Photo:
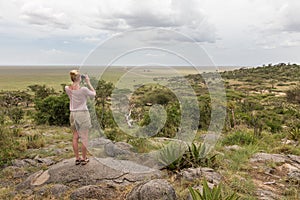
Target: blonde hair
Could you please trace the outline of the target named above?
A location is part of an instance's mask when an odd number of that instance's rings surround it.
[[[73,82],[77,81],[80,76],[80,74],[79,70],[71,70],[70,73],[70,77]]]

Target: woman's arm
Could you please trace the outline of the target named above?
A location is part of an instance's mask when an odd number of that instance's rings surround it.
[[[89,89],[92,93],[91,92],[89,96],[95,96],[96,94],[95,90],[92,85],[91,86],[90,80],[88,76],[89,75],[85,75],[85,80]]]

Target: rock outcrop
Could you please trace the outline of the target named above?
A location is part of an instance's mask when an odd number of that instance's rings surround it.
[[[142,184],[138,185],[132,189],[132,191],[127,195],[126,199],[129,200],[152,200],[156,199],[163,200],[173,200],[177,199],[176,194],[174,189],[166,180],[162,179],[155,179]]]

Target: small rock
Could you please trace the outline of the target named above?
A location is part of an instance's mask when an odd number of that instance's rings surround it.
[[[30,189],[31,187],[41,185],[46,182],[49,178],[48,170],[44,172],[45,171],[41,170],[39,171],[38,171],[29,176],[25,181],[21,183],[16,186],[16,190]]]
[[[16,159],[12,161],[12,165],[18,167],[23,167],[28,166],[28,162],[27,164],[24,160]]]
[[[296,145],[297,143],[297,141],[293,140],[289,140],[285,138],[281,140],[282,145],[283,144],[290,145]]]
[[[23,126],[24,130],[25,129],[33,126],[30,124],[26,124],[24,125]]]
[[[202,174],[201,169],[202,168],[187,168],[189,169],[184,169],[180,171],[179,175],[184,179],[189,181],[193,181],[192,180],[200,178]]]
[[[23,190],[22,193],[23,194],[28,196],[33,194],[34,192],[34,191],[30,189],[25,189],[27,190]]]
[[[270,182],[265,182],[262,184],[267,185],[271,185],[276,183],[276,181],[268,181]]]
[[[300,171],[291,171],[293,172],[289,172],[288,175],[288,180],[292,182],[299,183],[300,183]]]
[[[256,192],[259,197],[259,199],[264,200],[277,200],[278,198],[278,196],[271,191],[267,190],[258,189],[257,192]]]
[[[198,179],[202,177],[205,177],[207,181],[216,185],[217,185],[220,183],[221,179],[222,178],[220,174],[214,171],[213,169],[209,168],[190,168],[186,169],[183,169],[179,174],[182,178],[189,181],[194,181],[192,180]]]
[[[37,158],[36,160],[40,163],[42,163],[46,165],[47,166],[53,165],[54,163],[54,161],[52,159],[48,158]]]
[[[25,162],[32,166],[37,166],[38,164],[36,160],[32,159],[24,159]]]
[[[45,187],[43,187],[39,188],[36,192],[35,190],[35,194],[39,195],[40,196],[46,196],[49,192],[49,190],[47,186]]]
[[[292,155],[288,155],[288,156],[292,161],[297,163],[300,164],[300,156]]]
[[[231,146],[226,146],[225,148],[226,150],[237,151],[242,149],[243,148],[237,145],[233,145]]]
[[[214,169],[208,168],[201,168],[202,173],[204,177],[205,177],[207,181],[216,184],[214,185],[218,185],[220,182],[222,178],[222,176],[218,173],[213,170]]]
[[[50,193],[57,198],[62,196],[68,189],[69,191],[69,187],[65,185],[60,184],[57,184],[53,185],[50,189]]]
[[[137,185],[137,186],[133,188],[126,198],[128,200],[152,200],[156,199],[165,200],[173,200],[177,199],[176,194],[174,189],[166,180],[162,179],[156,179],[145,183]]]
[[[262,153],[258,153],[254,155],[250,160],[250,162],[261,162],[272,161],[276,163],[282,163],[286,162],[287,158],[286,156],[279,154],[272,154]]]

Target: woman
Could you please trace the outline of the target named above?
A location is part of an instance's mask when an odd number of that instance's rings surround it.
[[[91,85],[89,77],[86,75],[81,75],[78,70],[70,70],[70,76],[73,83],[69,86],[65,86],[65,90],[70,100],[70,121],[71,129],[73,133],[73,140],[72,144],[74,153],[76,158],[75,163],[77,165],[81,164],[84,165],[90,161],[87,157],[88,133],[88,131],[91,126],[90,114],[89,113],[86,102],[88,97],[95,97],[96,93],[92,85]],[[78,142],[79,138],[81,139],[82,147],[82,159],[79,155]],[[83,77],[88,87],[80,87],[80,83]]]

